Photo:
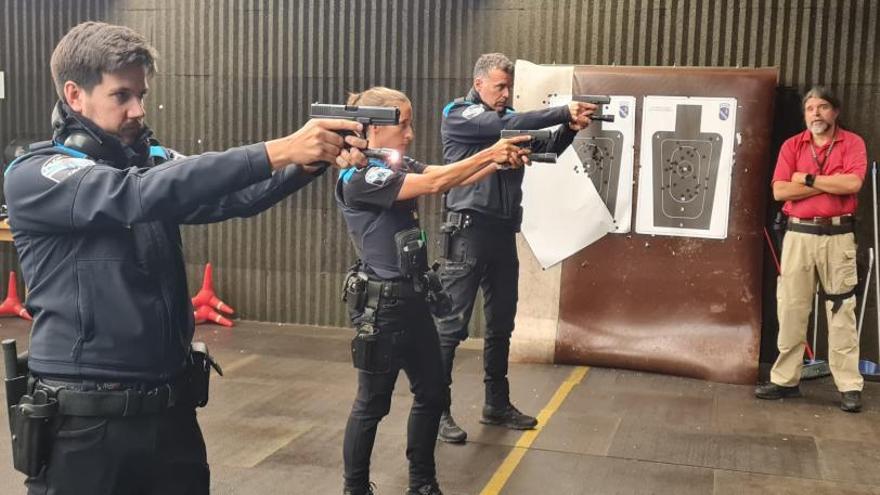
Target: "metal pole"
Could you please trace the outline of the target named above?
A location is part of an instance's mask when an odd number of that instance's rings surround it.
[[[873,224],[874,246],[874,250],[880,257],[880,242],[878,242],[878,210],[877,187],[877,163],[875,160],[872,165],[872,190],[873,212]],[[874,265],[875,299],[875,305],[876,315],[875,324],[877,325],[878,339],[878,362],[880,362],[880,261]]]
[[[872,272],[874,263],[874,249],[869,247],[869,263],[862,295],[861,300],[861,304],[858,322],[857,332],[859,343],[862,330],[866,305],[867,305],[867,296],[872,276]]]
[[[812,341],[813,361],[817,360],[817,355],[818,351],[816,346],[817,344],[818,324],[819,304],[819,284],[817,283],[814,296],[813,317],[813,337]]]

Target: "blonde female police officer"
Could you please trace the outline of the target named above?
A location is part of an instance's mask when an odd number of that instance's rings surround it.
[[[358,391],[346,428],[343,446],[345,493],[354,495],[374,493],[369,480],[369,465],[378,423],[389,411],[392,392],[400,369],[407,372],[414,398],[408,424],[407,455],[410,465],[410,480],[407,494],[436,495],[441,493],[436,481],[434,451],[440,414],[447,407],[438,337],[426,298],[442,301],[442,295],[433,292],[440,287],[427,266],[425,236],[419,225],[416,199],[420,196],[441,193],[454,186],[474,182],[492,173],[502,164],[517,167],[527,161],[527,152],[515,144],[529,139],[503,140],[459,162],[444,166],[426,165],[403,155],[413,139],[411,103],[402,92],[382,87],[375,87],[349,98],[348,105],[395,106],[400,110],[399,126],[370,126],[367,136],[370,148],[383,148],[385,159],[371,158],[366,168],[341,173],[336,189],[336,200],[344,215],[351,238],[360,257],[359,263],[346,279],[346,300],[357,334],[352,344],[355,365],[358,369]]]

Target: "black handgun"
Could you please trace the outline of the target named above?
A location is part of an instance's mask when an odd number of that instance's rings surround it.
[[[359,106],[313,103],[310,109],[310,118],[346,119],[358,122],[363,125],[363,137],[367,137],[368,125],[398,125],[400,110],[396,107]],[[384,149],[368,149],[360,150],[369,158],[377,158],[390,163],[400,160],[399,153]],[[355,134],[349,131],[337,131],[342,137]]]
[[[310,111],[310,118],[319,118],[344,119],[359,122],[364,125],[364,132],[369,125],[398,125],[400,110],[396,107],[355,106],[330,104],[312,103]]]
[[[534,143],[544,143],[550,140],[551,136],[551,131],[547,130],[511,130],[501,130],[501,138],[505,139],[525,135],[531,136],[530,140],[517,144],[521,147],[531,149]],[[539,162],[556,163],[557,157],[557,153],[529,153],[529,160]]]
[[[603,105],[611,103],[611,99],[609,96],[601,95],[574,95],[571,100],[575,101],[589,103],[596,105]],[[613,122],[616,120],[614,115],[593,114],[589,119],[597,121]]]

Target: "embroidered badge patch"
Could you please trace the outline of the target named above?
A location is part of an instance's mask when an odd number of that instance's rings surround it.
[[[365,177],[365,181],[370,184],[377,186],[382,186],[393,173],[391,169],[376,167],[372,167],[367,170]]]
[[[59,183],[72,175],[81,169],[95,165],[94,161],[87,159],[58,155],[51,158],[41,166],[41,174],[45,177],[57,183]]]
[[[475,104],[466,108],[462,113],[462,115],[464,118],[469,120],[485,111],[485,107],[480,104]]]

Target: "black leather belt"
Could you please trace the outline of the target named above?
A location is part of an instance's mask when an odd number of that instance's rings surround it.
[[[486,228],[511,229],[515,229],[515,223],[513,220],[493,216],[478,212],[474,210],[464,210],[460,211],[447,211],[446,223],[454,226],[461,230],[476,226]]]
[[[180,403],[182,387],[169,384],[148,388],[137,385],[111,384],[102,384],[40,378],[35,388],[45,390],[51,395],[57,398],[59,406],[59,414],[63,415],[93,417],[101,416],[118,417],[158,414]],[[128,387],[116,390],[117,386]],[[106,385],[112,390],[104,389]]]
[[[854,233],[855,221],[854,217],[850,215],[845,216],[831,217],[826,218],[818,217],[807,219],[802,219],[793,217],[789,218],[787,227],[789,231],[805,233],[816,235],[837,235],[850,233]]]
[[[406,299],[421,296],[415,289],[413,282],[407,279],[399,280],[368,280],[368,293],[373,292],[378,293],[384,299]]]
[[[851,215],[841,215],[843,216],[827,217],[799,218],[795,217],[789,217],[789,224],[818,225],[840,225],[855,224],[855,217]]]

